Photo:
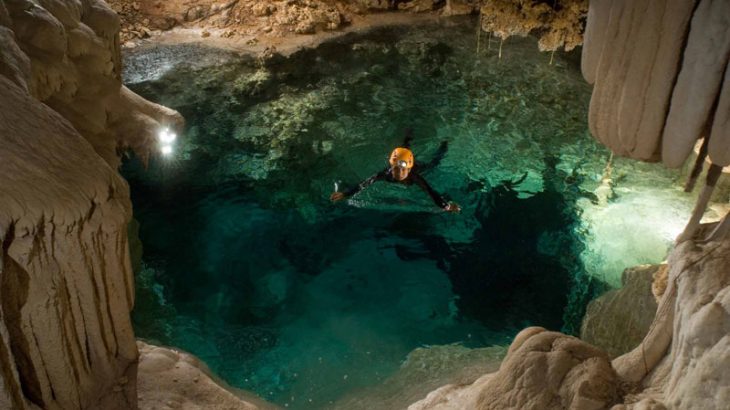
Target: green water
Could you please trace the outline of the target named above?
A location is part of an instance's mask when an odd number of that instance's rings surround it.
[[[335,405],[340,397],[377,384],[396,371],[408,353],[419,346],[458,343],[473,347],[508,344],[517,331],[532,324],[576,334],[587,302],[610,286],[617,286],[623,267],[661,261],[690,209],[690,201],[675,188],[678,176],[657,166],[614,160],[612,195],[606,202],[597,190],[609,153],[588,135],[586,120],[590,89],[579,74],[579,55],[556,55],[553,66],[531,38],[508,40],[499,60],[495,44],[477,54],[473,20],[459,19],[425,26],[381,29],[267,61],[189,46],[142,50],[127,54],[125,80],[131,88],[147,98],[179,110],[189,122],[172,155],[155,158],[146,171],[132,158],[125,165],[144,248],[144,267],[137,274],[138,301],[134,314],[136,336],[194,352],[231,385],[250,390],[278,404],[296,408],[319,408]],[[343,187],[353,185],[383,168],[390,150],[401,142],[406,127],[414,129],[413,148],[417,161],[428,162],[445,140],[450,148],[437,167],[423,174],[430,184],[463,207],[461,214],[442,213],[419,188],[379,182],[341,205],[327,200],[338,180]]]

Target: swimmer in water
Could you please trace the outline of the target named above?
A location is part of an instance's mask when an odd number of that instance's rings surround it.
[[[388,167],[360,183],[354,187],[344,192],[335,192],[331,194],[330,199],[334,202],[342,200],[346,198],[351,197],[377,181],[383,181],[408,185],[416,184],[427,193],[438,207],[448,212],[459,212],[461,209],[457,203],[446,201],[443,196],[434,190],[421,175],[419,171],[424,171],[433,167],[438,164],[445,154],[448,148],[446,140],[442,143],[436,156],[429,164],[423,165],[415,163],[413,154],[410,148],[410,144],[413,138],[412,130],[407,128],[405,140],[401,147],[395,148],[390,155]]]

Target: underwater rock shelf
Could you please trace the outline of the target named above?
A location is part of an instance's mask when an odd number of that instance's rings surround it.
[[[673,187],[680,174],[654,166],[613,159],[610,182],[605,178],[608,152],[589,138],[586,121],[590,88],[582,81],[576,54],[557,55],[552,66],[530,38],[510,40],[503,45],[501,60],[492,44],[475,53],[475,37],[470,25],[446,23],[406,28],[383,28],[329,42],[284,58],[276,55],[255,58],[192,46],[135,49],[126,55],[125,83],[137,93],[181,112],[189,124],[171,156],[155,158],[146,171],[134,158],[124,164],[144,248],[144,263],[137,273],[137,304],[133,315],[137,337],[183,348],[198,356],[231,385],[251,390],[278,404],[302,408],[334,406],[356,401],[358,392],[389,379],[409,353],[420,346],[459,343],[471,348],[508,344],[518,331],[530,324],[577,334],[587,302],[605,290],[618,285],[623,267],[661,261],[691,209],[691,200]],[[388,152],[402,141],[404,128],[413,127],[415,158],[428,163],[445,140],[449,148],[441,163],[424,175],[434,187],[463,206],[461,215],[440,213],[419,189],[378,183],[341,205],[327,201],[335,181],[347,187],[384,168]]]

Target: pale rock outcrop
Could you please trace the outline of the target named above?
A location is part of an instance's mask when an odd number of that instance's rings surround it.
[[[157,128],[163,125],[181,127],[182,119],[176,112],[148,102],[123,87],[120,80],[121,64],[117,38],[118,18],[101,0],[4,0],[0,5],[0,214],[0,409],[128,409],[136,407],[137,350],[129,315],[134,303],[134,287],[126,229],[132,213],[128,186],[115,170],[118,163],[118,149],[133,148],[143,157],[155,146]]]
[[[192,355],[173,349],[149,345],[143,342],[137,342],[140,354],[139,362],[138,383],[139,406],[140,410],[150,410],[170,408],[185,410],[256,410],[273,409],[277,408],[251,395],[224,385],[221,381],[215,379],[205,365]]]
[[[610,357],[616,357],[631,350],[641,342],[646,334],[652,322],[656,312],[657,304],[652,293],[653,275],[665,265],[643,265],[626,269],[622,275],[622,287],[608,292],[588,304],[582,323],[580,335],[581,339],[606,351]]]
[[[118,150],[131,148],[143,159],[156,147],[158,131],[164,127],[179,129],[183,126],[182,117],[174,111],[138,97],[121,84],[121,59],[118,34],[120,25],[118,16],[101,0],[47,0],[36,2],[28,0],[7,0],[2,3],[7,7],[0,10],[0,36],[2,55],[0,71],[22,87],[27,88],[31,95],[52,108],[71,122],[75,129],[89,141],[99,155],[113,167],[119,165]]]
[[[618,377],[611,367],[606,353],[576,338],[536,327],[525,329],[517,335],[498,371],[484,376],[472,384],[465,386],[448,385],[434,391],[424,399],[410,406],[408,410],[443,409],[531,409],[540,410],[569,408],[574,409],[602,409],[620,401],[621,395]]]
[[[668,408],[697,409],[725,408],[730,399],[730,356],[727,352],[730,347],[730,240],[702,243],[691,241],[683,242],[674,249],[668,259],[668,283],[649,333],[640,345],[632,351],[614,360],[612,365],[624,380],[638,383],[644,388],[645,396],[650,396],[654,401],[665,404]],[[639,408],[638,403],[630,403],[629,408]],[[705,231],[713,226],[704,226]]]
[[[0,176],[0,242],[2,246],[0,277],[0,386],[0,408],[17,409],[39,408],[48,409],[126,409],[134,407],[137,351],[129,315],[134,301],[133,275],[130,266],[126,227],[132,213],[127,184],[94,150],[66,119],[27,94],[25,90],[0,75]]]

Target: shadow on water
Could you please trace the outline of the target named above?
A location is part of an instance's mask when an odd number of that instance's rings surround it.
[[[478,320],[490,329],[518,330],[525,326],[536,325],[577,335],[586,305],[594,296],[606,290],[606,284],[588,277],[578,256],[583,249],[583,242],[574,229],[580,224],[580,211],[576,204],[578,197],[592,195],[577,188],[578,182],[556,167],[558,158],[547,156],[542,177],[546,188],[526,198],[521,198],[518,188],[527,174],[515,181],[508,180],[488,189],[483,182],[473,183],[469,188],[480,191],[474,214],[479,224],[469,244],[450,244],[443,237],[430,235],[428,227],[409,218],[396,219],[391,228],[402,235],[421,240],[427,251],[417,250],[403,246],[397,248],[398,256],[405,260],[428,257],[436,259],[440,268],[447,272],[455,293],[460,315]]]

